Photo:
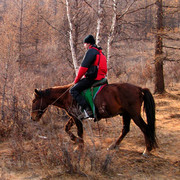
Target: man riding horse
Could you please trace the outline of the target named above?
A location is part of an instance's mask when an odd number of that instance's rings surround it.
[[[78,110],[82,113],[78,116],[79,119],[83,119],[91,117],[93,117],[93,113],[91,109],[82,95],[81,92],[89,88],[97,81],[99,81],[105,78],[107,73],[107,63],[106,58],[102,52],[102,48],[97,46],[95,43],[95,39],[92,35],[88,35],[84,40],[84,47],[87,51],[84,57],[80,67],[78,71],[78,73],[74,81],[74,86],[70,89],[70,93],[74,99],[75,99],[79,106]]]
[[[89,34],[84,40],[84,46],[87,50],[84,58],[74,82],[74,86],[72,88],[72,84],[48,88],[49,89],[39,90],[35,89],[34,96],[32,103],[32,107],[31,118],[35,121],[39,121],[50,105],[62,108],[66,111],[70,118],[65,126],[65,130],[69,136],[72,141],[78,144],[78,148],[82,149],[84,144],[83,135],[83,121],[79,120],[90,117],[94,114],[91,111],[89,106],[84,98],[81,94],[82,91],[91,87],[100,82],[104,81],[107,73],[107,64],[105,56],[102,53],[101,49],[95,45],[95,41],[93,36]],[[136,125],[140,128],[144,135],[146,147],[143,154],[147,156],[152,149],[157,147],[155,128],[155,120],[156,122],[155,113],[155,104],[154,99],[149,89],[140,87],[127,83],[113,83],[101,86],[102,88],[100,92],[96,94],[95,98],[93,100],[94,106],[96,109],[96,114],[95,119],[99,120],[116,116],[117,115],[122,115],[123,128],[119,136],[116,141],[112,143],[108,149],[114,149],[119,146],[119,145],[130,130],[130,123],[132,119]],[[81,117],[77,116],[75,111],[77,111],[74,107],[78,104],[82,108]],[[144,110],[146,114],[146,123],[143,119],[141,115],[141,109],[144,104]],[[71,131],[72,125],[76,125],[77,129],[77,136]],[[82,77],[85,75],[84,79]],[[72,89],[69,91],[70,87]],[[75,103],[74,99],[77,101]]]

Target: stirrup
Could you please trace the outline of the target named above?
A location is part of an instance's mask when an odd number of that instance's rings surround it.
[[[86,111],[87,110],[82,110],[84,111],[80,111],[81,113],[76,117],[81,120],[90,118],[90,117]]]
[[[86,111],[85,109],[84,111],[84,119],[90,118],[90,117]]]

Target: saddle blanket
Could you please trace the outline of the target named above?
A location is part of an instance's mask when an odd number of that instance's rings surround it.
[[[95,87],[92,87],[85,90],[81,93],[86,100],[87,102],[90,106],[93,112],[95,118],[95,109],[94,100],[98,93],[102,90],[105,85],[106,87],[106,84],[103,85]]]

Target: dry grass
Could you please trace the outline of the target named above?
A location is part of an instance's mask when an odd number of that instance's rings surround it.
[[[118,149],[109,152],[106,148],[117,138],[122,128],[121,117],[117,117],[100,121],[98,127],[97,123],[85,121],[84,123],[85,135],[85,146],[84,153],[74,152],[76,145],[73,144],[65,133],[63,128],[64,120],[58,121],[58,122],[52,119],[45,123],[42,122],[35,124],[31,122],[28,124],[27,133],[24,135],[15,130],[13,132],[13,136],[7,141],[2,141],[0,145],[0,170],[1,174],[0,178],[6,180],[14,180],[29,179],[36,180],[77,179],[154,179],[180,179],[180,154],[179,150],[180,144],[180,128],[179,124],[180,116],[180,93],[177,89],[162,95],[155,95],[157,120],[156,124],[157,128],[157,136],[159,144],[159,148],[153,151],[151,155],[146,158],[141,155],[144,149],[144,138],[138,127],[132,122],[131,125],[131,130]],[[46,116],[50,117],[48,113],[43,118],[46,122]],[[72,132],[76,132],[76,128],[74,127]]]

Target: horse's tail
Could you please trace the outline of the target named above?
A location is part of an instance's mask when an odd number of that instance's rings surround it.
[[[154,148],[158,147],[156,140],[155,125],[155,102],[153,97],[150,91],[148,90],[150,89],[145,88],[143,89],[142,90],[144,94],[143,98],[144,100],[144,109],[146,113],[148,127],[148,131],[149,137],[151,143],[151,147]]]

